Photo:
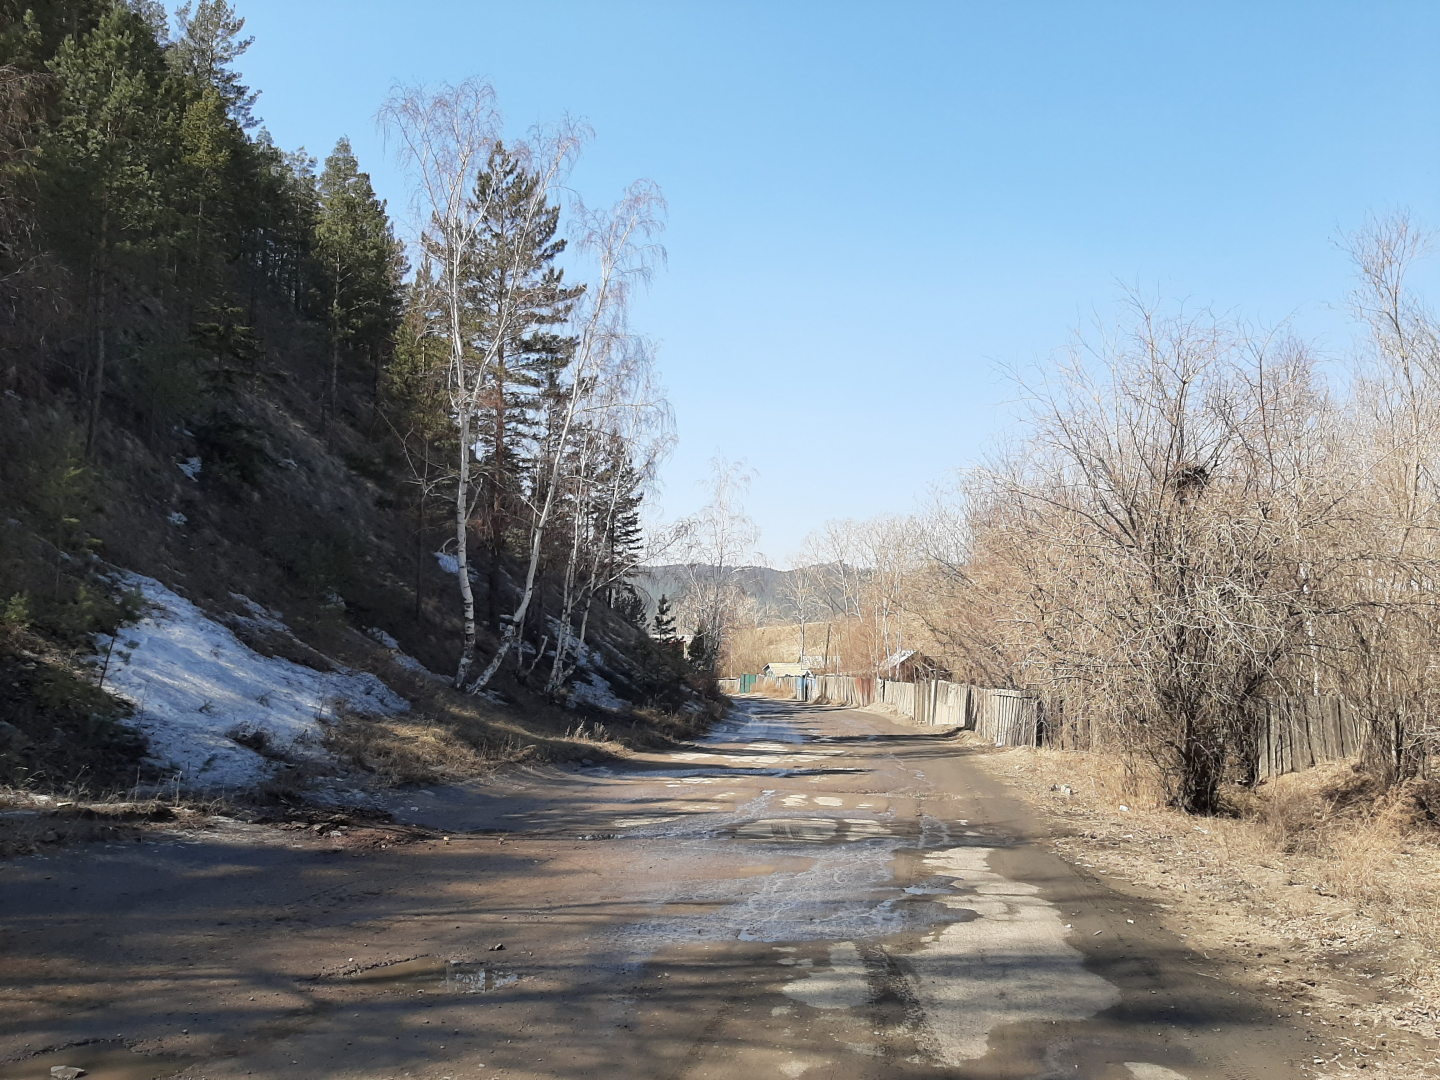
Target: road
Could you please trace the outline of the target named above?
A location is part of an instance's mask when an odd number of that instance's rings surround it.
[[[147,1077],[686,1078],[1018,1077],[1223,1080],[1300,1076],[1313,1046],[1161,927],[1153,910],[1117,895],[1046,850],[1026,809],[975,767],[957,738],[868,712],[748,699],[708,740],[675,752],[572,768],[538,767],[475,783],[402,794],[392,806],[396,820],[444,832],[409,844],[396,831],[348,829],[343,837],[234,823],[180,832],[153,843],[92,846],[0,865],[0,1079],[47,1076],[50,1065],[75,1064],[101,1080]]]

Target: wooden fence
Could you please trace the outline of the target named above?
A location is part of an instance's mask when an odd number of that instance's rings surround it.
[[[1035,745],[1038,733],[1039,699],[1022,691],[992,689],[940,681],[904,682],[867,677],[823,675],[800,677],[741,676],[733,685],[750,685],[753,692],[784,699],[856,707],[883,705],[922,724],[970,729],[999,746]]]
[[[1351,707],[1342,698],[1330,696],[1267,701],[1265,718],[1257,725],[1257,778],[1261,779],[1303,770],[1325,762],[1339,760],[1359,754],[1364,749],[1367,729]]]
[[[1040,696],[1027,691],[987,688],[936,680],[912,683],[866,677],[830,675],[774,678],[748,675],[721,682],[725,692],[755,692],[778,698],[861,708],[879,704],[923,725],[952,726],[973,731],[996,746],[1036,746],[1042,736]],[[1255,754],[1257,780],[1303,770],[1324,762],[1339,760],[1361,753],[1366,735],[1364,726],[1344,699],[1336,697],[1271,700],[1257,726]]]

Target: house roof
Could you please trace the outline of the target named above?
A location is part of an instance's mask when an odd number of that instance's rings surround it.
[[[881,666],[881,671],[895,669],[908,660],[916,656],[916,651],[912,649],[898,651],[887,658]]]
[[[810,666],[798,663],[767,663],[763,673],[770,677],[793,677],[808,676],[813,673]]]

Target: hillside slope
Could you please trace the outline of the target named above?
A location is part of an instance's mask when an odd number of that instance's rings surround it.
[[[703,680],[645,634],[617,566],[640,541],[632,524],[644,491],[626,445],[610,442],[585,474],[572,475],[573,446],[544,441],[568,386],[589,385],[567,366],[578,340],[565,318],[584,291],[549,264],[565,243],[551,238],[529,256],[536,287],[522,316],[476,304],[464,312],[472,380],[486,392],[470,402],[471,440],[456,430],[445,351],[435,351],[429,269],[410,271],[385,209],[344,138],[324,161],[278,149],[250,112],[255,99],[231,65],[247,46],[242,21],[223,0],[205,0],[171,27],[161,5],[52,0],[0,5],[0,783],[47,790],[109,790],[160,783],[291,797],[321,771],[347,770],[369,784],[471,774],[498,760],[590,753],[565,732],[598,722],[636,742],[691,729],[706,712]],[[463,652],[481,666],[496,655],[535,534],[542,535],[536,588],[516,646],[481,696],[450,688]],[[546,230],[560,229],[560,209],[495,138],[483,182],[537,191]],[[477,623],[472,647],[464,637],[455,558],[455,502],[463,508]],[[573,522],[596,554],[579,606],[559,603],[565,568],[575,597]],[[584,488],[609,468],[618,507],[599,529]],[[469,258],[466,295],[478,295],[485,262],[514,238],[501,237]],[[472,343],[518,328],[504,368]],[[584,630],[580,648],[554,658],[559,617]],[[561,493],[545,532],[530,507],[545,487]],[[471,472],[471,486],[455,494],[459,458]]]

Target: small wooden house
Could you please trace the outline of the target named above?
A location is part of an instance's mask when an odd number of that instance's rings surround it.
[[[949,680],[953,677],[949,669],[939,662],[915,650],[903,650],[895,653],[883,662],[879,671],[879,676],[884,679],[903,682],[914,682],[940,680]]]

